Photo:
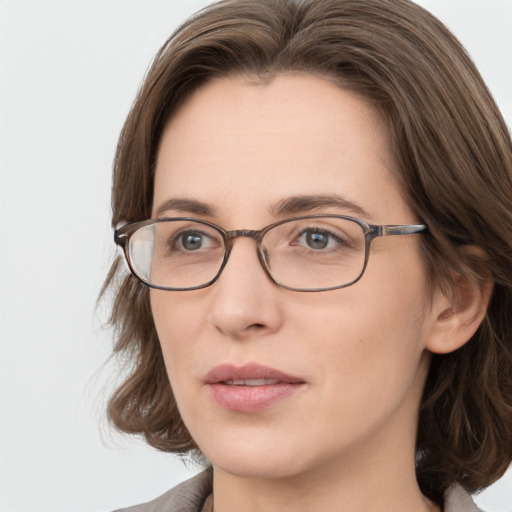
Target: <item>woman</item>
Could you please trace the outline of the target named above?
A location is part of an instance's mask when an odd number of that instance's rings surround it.
[[[512,460],[512,343],[511,339],[512,191],[512,146],[508,130],[481,78],[461,46],[440,22],[408,0],[226,0],[210,6],[183,25],[158,53],[123,129],[115,162],[113,190],[113,222],[132,274],[124,275],[118,259],[105,284],[117,291],[111,320],[118,329],[116,351],[133,361],[133,372],[111,398],[108,415],[119,430],[142,435],[157,449],[182,454],[193,452],[207,460],[208,470],[149,504],[127,509],[133,511],[368,510],[460,511],[477,510],[468,494],[486,487],[501,476]]]

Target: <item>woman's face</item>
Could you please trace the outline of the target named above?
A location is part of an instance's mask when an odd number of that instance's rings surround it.
[[[347,288],[315,293],[289,291],[273,284],[260,265],[253,239],[237,238],[222,277],[209,288],[180,292],[151,290],[151,305],[170,381],[183,419],[198,446],[217,469],[240,476],[287,477],[335,467],[349,469],[385,460],[413,467],[417,412],[428,365],[427,345],[433,322],[426,276],[419,250],[418,235],[377,238],[372,244],[368,266],[361,280]],[[256,85],[239,78],[215,79],[195,92],[174,115],[163,134],[157,162],[153,214],[160,216],[191,216],[210,221],[228,230],[260,229],[280,219],[306,214],[327,213],[358,216],[373,224],[404,224],[418,222],[401,196],[392,174],[396,170],[386,126],[377,111],[350,92],[309,74],[280,75],[266,85]],[[325,196],[328,201],[303,201],[290,212],[291,198]]]

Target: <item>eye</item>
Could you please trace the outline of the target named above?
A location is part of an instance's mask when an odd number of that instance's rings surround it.
[[[302,231],[297,238],[297,242],[293,245],[301,245],[314,250],[320,250],[329,249],[344,243],[342,240],[331,232],[320,228],[309,228]]]
[[[203,249],[208,249],[216,246],[214,239],[207,234],[199,231],[184,231],[175,235],[171,244],[174,249],[186,251],[197,251]]]

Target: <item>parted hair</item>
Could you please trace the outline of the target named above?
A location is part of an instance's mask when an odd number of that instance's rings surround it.
[[[245,76],[253,80],[270,81],[277,73],[304,72],[319,75],[364,97],[383,113],[392,135],[397,166],[396,173],[406,201],[429,230],[421,239],[424,261],[432,283],[442,286],[454,286],[454,274],[470,274],[478,279],[481,266],[470,260],[463,246],[476,245],[486,254],[485,267],[495,283],[486,317],[471,340],[455,352],[443,355],[433,354],[420,409],[417,438],[417,479],[424,494],[437,501],[448,486],[457,481],[471,493],[488,486],[502,475],[512,460],[512,147],[510,133],[477,69],[459,42],[439,20],[409,0],[224,0],[207,7],[185,22],[160,49],[146,75],[120,135],[114,165],[112,198],[113,224],[151,218],[156,155],[164,127],[178,105],[196,89],[215,77]],[[124,381],[112,395],[108,405],[108,417],[118,430],[143,436],[149,444],[163,451],[184,453],[197,449],[179,414],[168,379],[149,303],[149,289],[125,272],[119,258],[115,260],[103,287],[114,295],[111,319],[116,335],[114,352],[128,364]]]

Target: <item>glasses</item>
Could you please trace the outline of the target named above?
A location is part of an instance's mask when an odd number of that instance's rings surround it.
[[[115,242],[122,248],[131,272],[141,281],[152,288],[177,291],[192,290],[208,287],[218,279],[226,265],[235,239],[241,237],[253,238],[256,242],[259,261],[270,279],[279,286],[294,291],[314,292],[331,290],[350,286],[360,279],[367,265],[371,243],[376,237],[422,233],[428,228],[423,224],[401,225],[373,225],[357,218],[322,214],[291,218],[274,223],[260,230],[241,230],[227,231],[209,222],[191,218],[160,218],[126,224],[115,231]]]

